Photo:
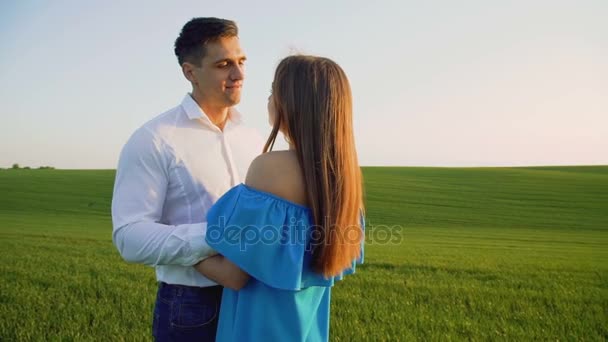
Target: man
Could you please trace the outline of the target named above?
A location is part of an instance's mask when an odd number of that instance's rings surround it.
[[[246,58],[239,44],[238,29],[233,21],[215,18],[195,18],[185,24],[175,43],[175,53],[184,75],[192,86],[192,93],[186,95],[180,105],[158,116],[145,124],[132,135],[122,150],[117,171],[112,204],[113,241],[125,261],[155,266],[159,285],[153,318],[153,335],[157,341],[178,340],[214,341],[222,288],[196,271],[193,266],[213,253],[205,241],[207,211],[217,199],[232,187],[244,180],[249,164],[262,151],[263,141],[255,131],[244,127],[239,113],[231,107],[239,103],[244,77],[244,63]]]

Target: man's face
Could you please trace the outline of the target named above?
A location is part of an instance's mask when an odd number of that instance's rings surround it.
[[[193,84],[195,97],[204,101],[199,105],[205,105],[213,107],[230,107],[240,103],[241,92],[244,79],[244,63],[246,58],[240,46],[238,37],[225,37],[213,42],[209,42],[206,46],[205,56],[202,59],[200,67],[194,66],[191,69],[191,75],[190,80]]]

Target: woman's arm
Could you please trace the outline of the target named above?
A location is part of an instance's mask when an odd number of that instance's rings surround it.
[[[221,255],[216,255],[207,258],[194,265],[195,269],[201,274],[225,287],[227,287],[233,290],[238,291],[247,284],[250,276],[239,268],[239,267]]]
[[[262,191],[268,192],[291,201],[305,205],[306,203],[306,194],[299,167],[299,163],[297,159],[297,155],[293,153],[277,152],[279,153],[268,153],[260,155],[253,161],[249,167],[245,183],[247,185]],[[236,265],[221,255],[217,255],[205,259],[194,266],[196,270],[208,278],[224,286],[237,291],[246,285],[250,276]]]

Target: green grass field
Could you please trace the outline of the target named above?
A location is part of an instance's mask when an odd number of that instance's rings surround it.
[[[334,287],[332,306],[331,339],[335,341],[370,340],[608,340],[608,166],[582,167],[478,168],[365,168],[368,230],[365,264],[356,273]],[[0,341],[35,340],[150,340],[151,317],[156,286],[152,268],[123,262],[111,242],[110,205],[114,171],[22,170],[0,170]]]

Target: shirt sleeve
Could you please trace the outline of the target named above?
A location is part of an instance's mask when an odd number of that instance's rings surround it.
[[[206,222],[178,225],[166,225],[160,223],[168,182],[169,156],[162,140],[144,128],[140,128],[131,137],[122,150],[117,169],[112,202],[113,241],[121,255],[126,261],[154,266],[159,265],[174,265],[191,266],[215,252],[205,243],[206,227]]]

